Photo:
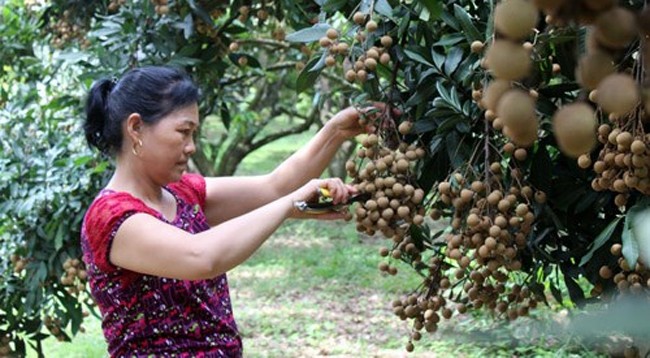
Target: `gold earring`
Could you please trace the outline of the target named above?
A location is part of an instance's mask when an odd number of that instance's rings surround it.
[[[138,143],[133,145],[132,150],[132,152],[135,156],[139,156],[139,154],[136,148],[137,148],[138,144],[141,148],[143,145],[143,143],[141,139],[138,139]]]

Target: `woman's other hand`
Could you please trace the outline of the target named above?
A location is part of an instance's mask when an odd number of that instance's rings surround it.
[[[378,102],[371,106],[360,109],[353,107],[349,107],[342,110],[335,115],[327,122],[326,126],[329,126],[333,131],[334,135],[343,140],[346,140],[354,137],[360,134],[374,131],[374,128],[372,124],[374,121],[369,119],[378,117],[383,110],[384,112],[386,105],[383,103]],[[363,116],[370,117],[365,125],[360,124],[359,120]]]
[[[309,202],[316,201],[319,195],[320,189],[327,189],[334,204],[338,204],[347,202],[349,197],[357,193],[357,191],[353,186],[345,184],[340,178],[330,178],[328,179],[313,179],[303,186],[295,191],[290,195],[294,203],[301,201]],[[291,216],[293,218],[308,218],[326,220],[334,220],[346,218],[347,208],[340,211],[333,211],[330,213],[314,214],[304,213],[296,209]]]

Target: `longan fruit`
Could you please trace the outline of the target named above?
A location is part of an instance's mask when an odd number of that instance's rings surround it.
[[[336,60],[334,56],[330,55],[329,54],[326,58],[325,62],[327,67],[332,67],[336,65]]]
[[[582,103],[573,103],[563,107],[556,112],[553,117],[553,131],[559,146],[563,153],[569,156],[576,158],[583,154],[590,152],[596,143],[596,126],[597,124],[595,112],[589,105]]]
[[[393,45],[393,40],[391,36],[385,35],[386,36],[382,36],[380,40],[381,44],[386,48],[388,48]]]
[[[337,30],[332,28],[331,28],[326,31],[326,37],[332,40],[333,40],[337,39],[339,35]]]
[[[529,74],[531,67],[531,60],[529,52],[525,50],[522,46],[506,40],[496,40],[488,50],[486,56],[487,63],[494,76],[500,79],[513,81],[522,79]]]
[[[413,124],[413,123],[409,121],[403,121],[398,127],[398,131],[403,135],[409,134],[412,128]]]
[[[355,81],[357,77],[357,72],[351,69],[346,72],[345,77],[348,82],[353,82]]]
[[[353,16],[353,21],[357,24],[361,25],[365,22],[366,18],[366,16],[364,13],[360,12],[356,12]]]
[[[471,43],[470,48],[472,53],[476,53],[478,54],[482,52],[484,48],[484,44],[480,41],[475,41]]]
[[[379,61],[380,63],[384,65],[388,65],[390,62],[391,58],[390,54],[386,53],[384,53],[380,56]]]
[[[367,22],[365,27],[368,32],[374,32],[377,30],[378,26],[378,25],[375,21],[371,20]]]
[[[606,112],[618,115],[624,115],[631,111],[640,101],[640,97],[638,87],[635,80],[629,74],[615,73],[608,76],[601,81],[597,88],[597,102]]]
[[[495,9],[494,18],[495,28],[502,34],[514,40],[519,40],[524,38],[531,33],[538,21],[538,15],[539,11],[531,2],[524,0],[509,0],[498,4]]]
[[[326,36],[321,38],[320,37],[319,44],[322,47],[328,47],[332,45],[332,40],[328,37]]]

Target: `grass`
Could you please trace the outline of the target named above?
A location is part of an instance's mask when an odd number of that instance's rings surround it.
[[[329,356],[352,357],[403,357],[410,326],[392,314],[389,303],[418,285],[420,278],[404,264],[396,263],[400,273],[396,276],[381,275],[377,268],[380,259],[377,253],[385,239],[357,235],[353,223],[306,221],[287,221],[250,259],[229,273],[233,307],[244,342],[245,357],[308,357]],[[463,315],[441,325],[439,331],[422,339],[410,357],[596,357],[603,356],[582,346],[579,341],[558,333],[558,315],[554,310],[540,309],[530,318],[518,320],[509,325],[501,325],[485,315]],[[60,343],[51,339],[45,342],[45,357],[106,357],[106,347],[98,320],[90,317],[84,324],[88,332],[75,337],[73,343]],[[253,153],[245,159],[237,174],[246,175],[267,172],[307,141],[313,133],[306,133],[277,141]]]

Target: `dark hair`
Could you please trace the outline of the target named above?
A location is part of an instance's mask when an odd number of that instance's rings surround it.
[[[138,113],[145,123],[153,124],[175,110],[199,101],[199,92],[198,88],[187,74],[180,70],[167,67],[151,67],[135,68],[126,73],[120,80],[102,79],[94,83],[91,88],[86,103],[86,119],[83,127],[88,144],[97,148],[103,153],[108,155],[113,154],[121,147],[123,139],[122,130],[122,123],[131,113]]]

